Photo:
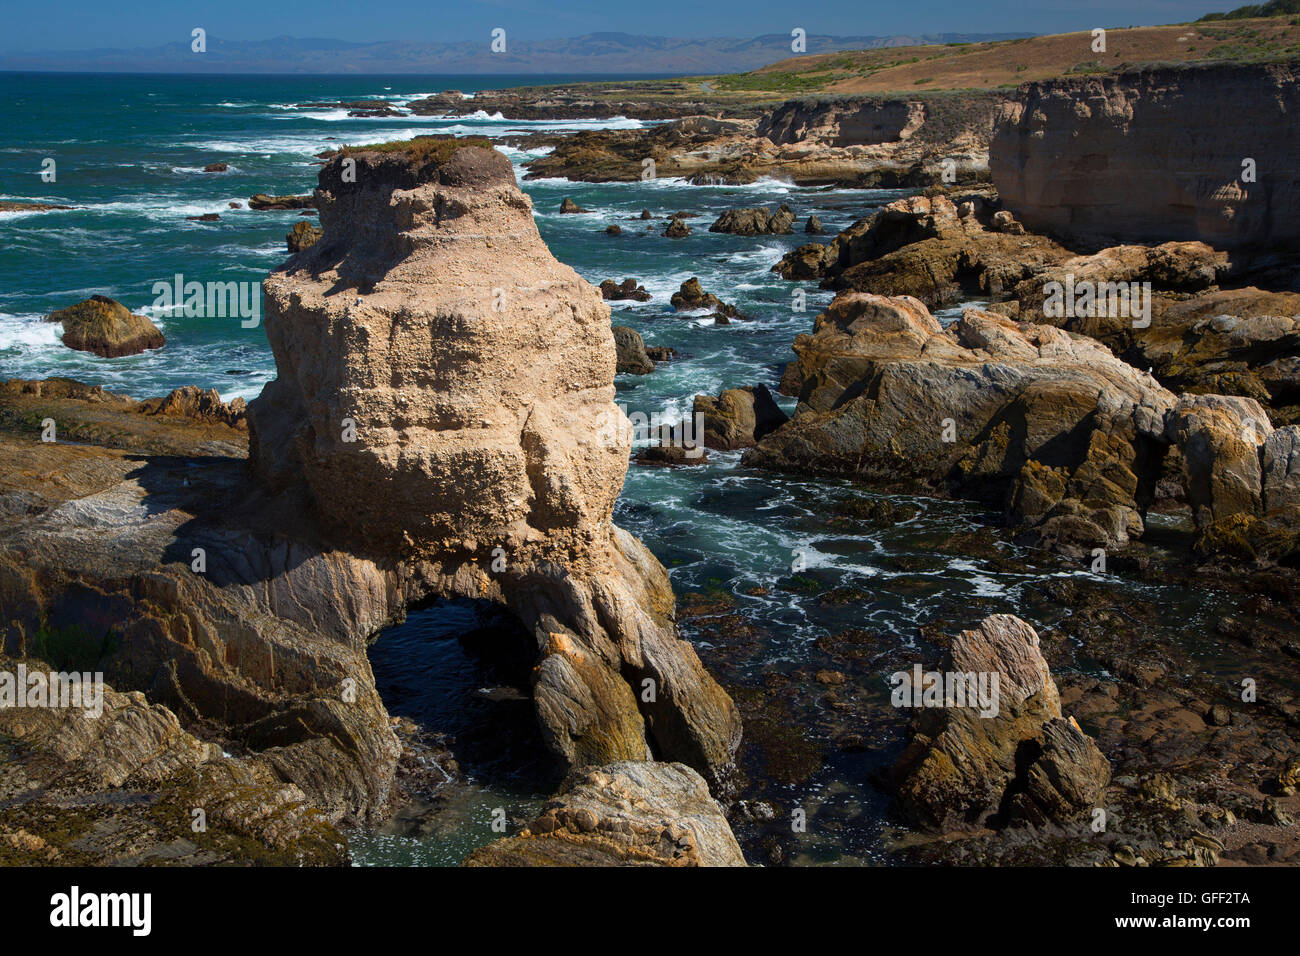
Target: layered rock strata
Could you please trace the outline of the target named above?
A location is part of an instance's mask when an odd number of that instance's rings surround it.
[[[897,809],[906,817],[934,829],[978,827],[1015,818],[1034,823],[1065,822],[1098,805],[1111,776],[1109,761],[1072,719],[1063,718],[1058,690],[1040,650],[1038,634],[1026,623],[1013,615],[991,615],[975,629],[961,632],[942,661],[938,674],[970,675],[986,681],[987,701],[996,701],[996,713],[963,694],[947,696],[946,687],[918,711],[912,738],[893,768]],[[916,693],[904,680],[895,691]]]
[[[1095,247],[1125,242],[1202,240],[1220,249],[1300,240],[1300,132],[1292,118],[1300,107],[1300,88],[1294,63],[1255,64],[1223,63],[1203,66],[1147,68],[1113,75],[1070,77],[1027,84],[1005,106],[990,146],[990,171],[1003,202],[1030,229]]]

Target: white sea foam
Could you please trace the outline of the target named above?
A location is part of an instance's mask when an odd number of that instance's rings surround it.
[[[136,214],[160,222],[185,222],[186,216],[198,216],[214,212],[223,215],[238,211],[229,209],[230,202],[244,202],[246,197],[215,198],[201,202],[180,202],[175,197],[154,194],[143,196],[134,200],[87,204],[82,209],[87,212],[105,214]]]
[[[0,351],[15,349],[25,352],[44,349],[57,346],[62,348],[60,338],[63,329],[59,323],[44,322],[44,316],[37,314],[18,314],[0,313]]]

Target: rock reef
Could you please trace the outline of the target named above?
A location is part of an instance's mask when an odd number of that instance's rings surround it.
[[[1254,531],[1250,556],[1287,560],[1294,554],[1300,518],[1292,500],[1290,452],[1300,427],[1274,429],[1266,411],[1253,399],[1212,395],[1174,395],[1148,374],[1124,362],[1096,340],[970,308],[945,330],[917,299],[844,292],[816,320],[813,333],[795,339],[800,387],[798,413],[745,456],[747,464],[881,481],[916,481],[934,490],[984,500],[1002,508],[1009,523],[1026,530],[1034,541],[1069,552],[1121,547],[1144,532],[1143,516],[1153,501],[1169,449],[1181,451],[1182,478],[1197,524],[1200,546],[1211,551],[1243,548],[1242,531]]]

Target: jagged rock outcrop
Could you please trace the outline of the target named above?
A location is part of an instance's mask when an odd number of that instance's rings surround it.
[[[400,574],[407,599],[422,595],[468,596],[503,602],[537,637],[534,707],[547,744],[574,766],[657,756],[689,763],[717,783],[726,775],[741,732],[735,708],[673,626],[673,595],[664,570],[642,544],[612,525],[611,513],[627,466],[631,428],[613,401],[616,358],[608,308],[597,291],[549,255],[507,158],[489,149],[452,140],[432,140],[397,148],[349,150],[322,169],[316,197],[326,237],[265,282],[267,332],[280,374],[249,407],[252,466],[271,491],[302,484],[332,541],[354,552],[378,557]],[[355,160],[355,183],[341,176],[342,158]]]
[[[794,344],[802,383],[798,413],[745,457],[754,464],[888,480],[913,479],[1001,504],[1015,524],[1033,525],[1040,537],[1060,538],[1078,545],[1115,546],[1142,532],[1141,514],[1154,490],[1140,479],[1163,454],[1165,415],[1176,399],[1147,375],[1119,360],[1098,343],[1044,326],[1019,326],[999,316],[971,309],[945,330],[916,299],[843,292],[817,321],[813,335],[800,335]]]
[[[695,395],[692,413],[702,416],[704,435],[704,445],[708,448],[727,450],[749,447],[787,421],[789,417],[777,406],[766,386],[761,385],[723,390],[718,396]]]
[[[45,321],[62,323],[63,329],[62,342],[67,347],[109,358],[131,355],[152,349],[163,348],[165,338],[151,320],[144,316],[131,313],[126,307],[112,299],[101,295],[94,295],[90,299],[48,315]]]
[[[624,300],[647,301],[653,297],[646,291],[643,286],[638,284],[635,279],[627,278],[621,284],[612,279],[603,280],[600,284],[599,288],[603,298],[608,301],[620,301]]]
[[[382,818],[390,796],[398,748],[366,659],[365,639],[403,613],[398,578],[371,561],[324,547],[314,529],[315,520],[292,495],[268,496],[248,484],[245,459],[247,432],[229,405],[160,400],[138,402],[56,379],[43,383],[8,383],[0,391],[0,510],[0,633],[7,654],[47,659],[47,663],[101,671],[115,689],[146,692],[151,703],[169,708],[184,723],[258,755],[261,766],[283,784],[293,784],[330,821],[362,822]],[[57,427],[58,443],[40,442],[40,423],[48,419]]]
[[[774,234],[789,234],[793,232],[793,227],[796,217],[788,205],[782,203],[775,212],[765,207],[755,207],[727,210],[708,228],[710,232],[735,234],[748,236]]]
[[[994,222],[994,210],[980,197],[959,200],[972,206],[963,216],[962,207],[950,197],[920,195],[897,200],[849,227],[828,244],[806,244],[789,253],[772,268],[786,279],[799,280],[822,278],[822,288],[913,296],[935,309],[974,295],[1001,297],[1010,294],[1017,284],[1070,257],[1069,251],[1044,237],[1014,234]]]
[[[1219,395],[1183,395],[1167,422],[1168,438],[1181,447],[1187,497],[1197,524],[1196,548],[1203,553],[1225,553],[1244,561],[1264,558],[1290,562],[1300,555],[1300,502],[1296,500],[1297,449],[1300,425],[1274,429],[1265,410],[1254,399]]]
[[[1150,314],[1139,323],[1121,311],[1101,309],[1090,315],[1046,316],[1042,307],[1044,280],[1030,280],[1018,286],[1015,314],[1024,320],[1045,322],[1098,339],[1135,367],[1148,368],[1161,383],[1172,390],[1235,395],[1254,398],[1267,407],[1274,422],[1291,423],[1300,421],[1300,294],[1267,291],[1252,287],[1232,289],[1213,288],[1187,295],[1187,287],[1199,285],[1206,273],[1195,267],[1181,283],[1184,292],[1170,291],[1169,277],[1153,280],[1148,271],[1145,278],[1152,283]],[[1143,257],[1152,257],[1164,249],[1190,246],[1208,250],[1202,243],[1172,243],[1149,250],[1137,247]],[[1069,267],[1068,262],[1052,272],[1061,274]],[[1132,273],[1121,267],[1121,276]],[[1113,250],[1097,254],[1105,258]],[[1093,275],[1098,282],[1109,281]]]
[[[682,217],[674,216],[669,222],[663,233],[664,237],[671,238],[684,238],[691,234],[691,229]]]
[[[294,225],[286,236],[287,250],[290,253],[297,253],[319,241],[323,233],[322,229],[303,219]]]
[[[1250,399],[1173,394],[1092,339],[970,308],[945,330],[916,299],[843,292],[815,322],[814,333],[795,339],[800,404],[794,417],[759,442],[744,458],[747,464],[806,472],[847,475],[870,480],[919,482],[922,486],[991,502],[1035,542],[1077,555],[1084,549],[1121,547],[1144,532],[1144,514],[1153,501],[1168,449],[1177,446],[1204,551],[1241,551],[1231,543],[1244,520],[1269,526],[1247,556],[1283,558],[1294,550],[1295,517],[1284,508],[1267,516],[1261,511],[1265,488],[1260,449],[1274,430],[1264,409]]]
[[[683,764],[624,761],[591,769],[576,775],[521,834],[494,842],[471,853],[465,864],[472,866],[746,866],[744,858],[722,812],[701,776]]]
[[[670,299],[670,303],[676,311],[693,311],[706,310],[717,317],[718,324],[724,324],[729,319],[746,319],[735,306],[724,302],[712,293],[705,293],[697,276],[683,282],[678,292],[673,293]]]
[[[1216,65],[1144,68],[1113,75],[1067,77],[1024,85],[1002,111],[990,150],[990,170],[1003,203],[1030,229],[1096,247],[1124,242],[1202,240],[1218,248],[1286,242],[1300,238],[1300,133],[1292,119],[1300,107],[1300,91],[1294,63]]]
[[[271,864],[276,865],[340,865],[348,862],[345,839],[297,785],[284,782],[264,757],[224,757],[221,746],[201,741],[183,729],[171,710],[150,702],[138,691],[124,695],[107,686],[83,697],[80,707],[0,707],[0,734],[11,743],[0,766],[0,792],[6,795],[0,814],[0,863],[11,865]],[[7,674],[51,672],[47,663],[34,659],[14,660],[0,656],[0,668]]]
[[[656,365],[647,353],[643,339],[637,331],[627,326],[613,326],[612,330],[617,352],[617,372],[644,375],[654,371]]]
[[[967,695],[949,697],[944,687],[917,712],[912,739],[892,770],[896,809],[905,817],[931,829],[951,830],[1003,822],[1008,814],[1036,823],[1069,821],[1097,805],[1110,779],[1110,766],[1093,741],[1070,720],[1063,719],[1057,688],[1040,650],[1038,633],[1015,615],[990,615],[975,629],[959,633],[938,669],[941,675],[959,674],[985,680],[988,691],[996,674],[995,715]],[[910,702],[923,694],[923,687],[912,687],[909,671],[893,692]]]

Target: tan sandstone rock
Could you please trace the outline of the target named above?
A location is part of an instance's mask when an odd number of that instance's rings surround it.
[[[108,297],[96,295],[80,303],[52,313],[46,317],[46,321],[62,323],[64,330],[62,341],[68,347],[110,358],[136,354],[147,350],[161,348],[165,343],[163,335],[147,317],[131,313],[125,306]]]
[[[390,148],[349,150],[322,169],[316,199],[326,237],[266,281],[266,326],[280,375],[249,408],[252,464],[268,487],[280,490],[304,481],[316,514],[338,544],[400,564],[408,595],[458,595],[502,601],[537,635],[534,703],[548,746],[573,765],[648,758],[652,752],[688,763],[718,782],[740,741],[737,712],[672,625],[673,596],[663,569],[640,543],[613,526],[611,516],[627,465],[631,431],[614,401],[615,350],[608,309],[597,291],[548,253],[506,157],[475,143],[428,139]],[[344,158],[356,161],[355,184],[341,176]]]
[[[1114,75],[1067,77],[1026,84],[1004,108],[990,147],[990,170],[1003,202],[1029,229],[1098,246],[1124,242],[1202,240],[1218,248],[1286,241],[1300,237],[1300,192],[1295,158],[1300,152],[1300,135],[1292,118],[1300,105],[1300,88],[1293,63],[1219,63],[1206,65],[1136,69]]]

